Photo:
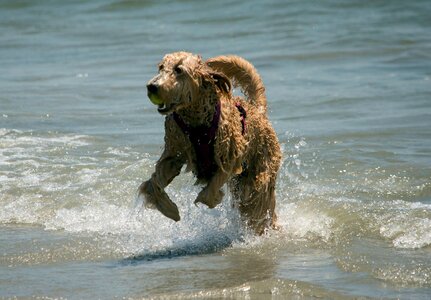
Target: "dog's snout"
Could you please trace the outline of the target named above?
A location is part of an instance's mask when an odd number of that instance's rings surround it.
[[[150,83],[152,84],[148,84],[147,87],[148,93],[155,94],[158,92],[158,86],[156,84]]]

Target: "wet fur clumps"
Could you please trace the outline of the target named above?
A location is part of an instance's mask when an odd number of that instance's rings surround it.
[[[156,96],[162,101],[158,108],[159,113],[165,116],[165,144],[163,152],[150,179],[142,183],[139,190],[147,205],[157,209],[166,216],[176,221],[180,220],[178,207],[163,190],[180,172],[183,165],[187,165],[187,170],[193,172],[197,177],[198,182],[205,185],[194,202],[206,204],[210,209],[216,207],[222,200],[224,195],[222,188],[225,184],[229,186],[238,208],[245,223],[258,234],[263,234],[267,228],[276,228],[275,200],[275,187],[277,174],[281,161],[281,152],[277,137],[267,117],[267,109],[264,85],[258,73],[251,63],[238,56],[219,56],[203,61],[200,56],[185,52],[177,52],[166,55],[160,63],[158,73],[147,85],[149,97]],[[214,130],[214,135],[210,141],[211,147],[207,154],[200,153],[199,138],[192,138],[185,128],[200,128],[197,132]],[[232,96],[232,86],[241,88],[244,97]],[[210,171],[203,169],[208,163],[201,160],[210,160]]]

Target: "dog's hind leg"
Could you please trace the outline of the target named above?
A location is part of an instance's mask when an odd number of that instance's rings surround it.
[[[265,186],[262,186],[258,189],[254,178],[252,179],[248,177],[237,178],[239,179],[235,186],[234,196],[238,197],[239,203],[238,207],[243,220],[247,223],[247,226],[255,231],[259,235],[263,234],[267,228],[277,228],[276,221],[277,217],[275,211],[276,200],[275,197],[275,178],[270,179]]]

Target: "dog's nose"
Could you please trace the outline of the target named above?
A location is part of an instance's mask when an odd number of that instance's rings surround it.
[[[148,84],[147,87],[148,93],[155,94],[158,92],[158,86],[154,84]]]

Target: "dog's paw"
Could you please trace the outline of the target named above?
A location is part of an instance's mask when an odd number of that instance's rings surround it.
[[[154,185],[151,181],[147,181],[142,184],[139,189],[139,194],[144,196],[145,202],[144,200],[144,205],[149,208],[155,208],[161,212],[165,216],[175,221],[179,221],[180,219],[179,211],[177,206],[174,202],[169,199],[169,197],[164,190],[159,187]]]
[[[210,208],[213,208],[220,204],[223,198],[224,194],[221,190],[219,190],[215,193],[210,193],[209,194],[208,189],[204,188],[198,195],[197,199],[193,202],[196,206],[198,203],[202,203],[206,205]]]
[[[154,193],[152,185],[150,181],[146,181],[141,184],[139,188],[139,193],[137,199],[138,200],[142,200],[141,204],[146,208],[151,209],[157,209],[153,195],[154,195]]]

